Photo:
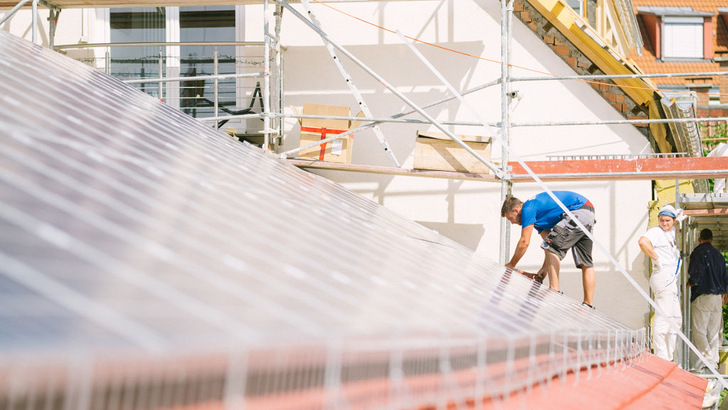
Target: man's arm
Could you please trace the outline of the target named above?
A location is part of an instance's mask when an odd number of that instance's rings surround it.
[[[511,259],[505,266],[511,268],[515,268],[516,265],[524,255],[530,243],[530,239],[534,228],[533,224],[527,226],[522,228],[521,235],[513,255]]]
[[[688,273],[689,277],[687,282],[688,286],[697,286],[700,284],[701,278],[704,268],[700,262],[700,258],[693,252],[689,258]]]
[[[643,253],[653,260],[657,260],[658,256],[654,250],[653,246],[649,239],[643,236],[641,237],[640,237],[638,242],[639,246]]]

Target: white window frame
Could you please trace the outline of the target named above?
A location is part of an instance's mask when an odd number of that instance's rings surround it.
[[[700,17],[665,16],[662,20],[662,55],[663,59],[704,59],[704,19]]]
[[[165,42],[178,43],[180,40],[180,23],[179,19],[180,7],[166,7]],[[165,52],[168,55],[165,75],[168,77],[179,77],[181,64],[180,50],[181,46],[176,45],[167,46]],[[165,85],[165,102],[179,109],[180,86],[178,82],[167,82]],[[96,9],[97,14],[96,18],[103,27],[103,38],[102,42],[106,43],[110,42],[110,9],[106,8],[102,9]],[[244,38],[244,6],[235,5],[236,37],[236,41],[242,41]],[[240,89],[236,90],[236,99],[239,105],[243,103],[243,96]],[[96,55],[102,61],[100,69],[105,70],[105,61],[103,56]],[[236,64],[236,73],[242,72],[243,68],[240,64]],[[244,47],[236,47],[239,53]],[[109,48],[99,49],[108,52]]]
[[[580,17],[584,17],[583,7],[583,0],[566,0],[567,4],[574,10],[577,12]]]

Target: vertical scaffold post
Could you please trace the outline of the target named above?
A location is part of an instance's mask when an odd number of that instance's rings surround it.
[[[163,67],[164,69],[164,64],[163,60],[164,56],[163,51],[163,47],[160,47],[158,53],[158,76],[159,80],[158,85],[158,98],[163,101],[163,97],[164,85],[163,80],[164,76]]]
[[[269,4],[269,0],[264,0],[263,4],[264,24],[264,41],[263,64],[264,68],[263,85],[263,114],[263,132],[264,136],[263,145],[263,150],[268,150],[270,145],[271,109],[270,111],[271,97],[271,90],[270,77],[271,73],[270,68],[270,56],[271,40],[270,25]]]
[[[274,48],[275,54],[275,63],[276,77],[275,88],[276,102],[274,110],[278,113],[282,113],[282,109],[285,105],[283,99],[283,77],[282,60],[280,40],[280,35],[283,11],[283,6],[279,4],[276,6],[275,17],[275,27],[274,31],[275,35],[275,44]],[[283,126],[283,122],[280,117],[276,117],[273,126],[275,130],[275,140],[271,144],[274,146],[279,146],[282,144]]]
[[[213,109],[214,111],[213,116],[216,117],[218,116],[219,108],[219,56],[219,51],[217,46],[215,46],[213,56],[213,62],[214,78],[213,82],[214,86],[214,98]],[[219,122],[215,120],[215,129],[219,129]]]
[[[33,44],[37,44],[38,21],[37,22],[38,12],[38,0],[33,0],[32,3],[32,42]]]
[[[49,48],[53,49],[55,42],[55,37],[56,33],[57,23],[61,9],[51,5],[49,12]]]
[[[509,162],[509,153],[506,145],[510,143],[510,113],[509,108],[510,104],[510,64],[509,64],[511,48],[511,19],[513,8],[513,0],[501,1],[501,113],[501,135],[502,155],[501,166],[503,178],[501,180],[501,204],[511,192],[512,183],[509,177],[508,160]],[[510,227],[505,218],[500,217],[500,243],[499,264],[505,264],[509,253],[510,235]]]

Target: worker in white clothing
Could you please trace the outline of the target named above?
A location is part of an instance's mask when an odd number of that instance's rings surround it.
[[[676,243],[675,222],[682,213],[670,205],[665,205],[660,210],[658,216],[659,225],[648,230],[638,241],[641,251],[651,259],[653,272],[650,278],[650,286],[654,294],[656,304],[661,309],[665,316],[656,311],[655,315],[653,333],[653,347],[655,355],[672,362],[676,345],[677,331],[681,328],[682,317],[678,294],[680,254]],[[671,321],[675,327],[671,328]]]

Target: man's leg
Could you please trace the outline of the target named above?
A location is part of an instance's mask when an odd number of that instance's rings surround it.
[[[652,341],[653,350],[655,355],[666,360],[671,360],[668,354],[667,337],[669,328],[669,324],[664,316],[656,312],[654,318]],[[654,300],[659,304],[658,299]]]
[[[593,299],[596,281],[596,276],[595,271],[593,267],[584,267],[582,264],[582,274],[583,284],[584,298],[583,302],[593,307]]]
[[[722,343],[723,336],[722,299],[722,295],[710,295],[711,313],[708,320],[707,331],[707,337],[709,349],[709,356],[706,357],[711,361],[711,366],[717,366],[719,359],[719,349]]]
[[[676,346],[676,342],[677,336],[676,331],[680,329],[681,317],[679,302],[675,292],[669,291],[656,292],[655,301],[660,308],[667,316],[664,316],[655,311],[653,334],[653,347],[657,356],[669,361],[673,361],[673,356]],[[671,322],[677,326],[675,330],[672,329]]]
[[[544,249],[545,257],[544,263],[544,267],[547,273],[549,280],[549,287],[554,290],[559,291],[560,289],[559,285],[559,281],[560,261],[559,256],[548,250]]]
[[[704,295],[700,295],[691,303],[692,307],[692,321],[691,325],[693,342],[698,351],[710,361],[709,354],[708,327],[709,312],[705,311],[704,305],[705,305]],[[705,364],[701,362],[697,355],[692,354],[694,359],[693,368],[696,370],[700,370]]]

